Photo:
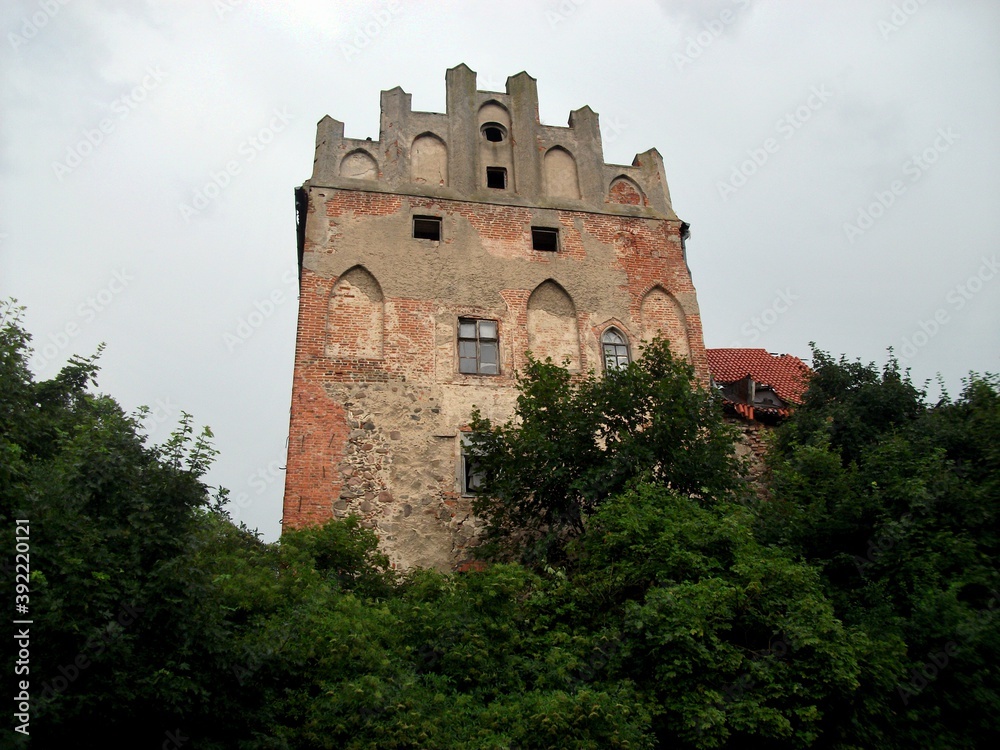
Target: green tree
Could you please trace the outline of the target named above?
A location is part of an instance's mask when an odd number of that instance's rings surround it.
[[[128,415],[110,398],[88,391],[97,374],[96,357],[72,359],[53,379],[36,383],[26,363],[30,338],[20,324],[20,309],[8,303],[0,317],[0,514],[6,522],[26,518],[30,541],[31,694],[34,700],[30,733],[38,747],[62,745],[69,736],[82,747],[103,746],[126,734],[138,745],[163,742],[163,733],[201,714],[213,662],[225,644],[201,605],[210,574],[194,565],[191,549],[212,499],[201,478],[214,454],[207,431],[196,437],[187,414],[177,432],[162,446],[146,446],[139,415]],[[144,717],[139,728],[130,717]]]
[[[839,719],[830,734],[868,746],[966,748],[985,746],[999,737],[1000,681],[990,667],[1000,654],[1000,573],[998,569],[998,442],[1000,438],[1000,381],[994,376],[971,376],[958,399],[943,398],[932,406],[892,358],[882,369],[815,352],[816,371],[802,407],[780,431],[770,460],[773,476],[770,498],[759,508],[765,540],[786,547],[819,569],[839,618],[863,628],[879,647],[881,674],[893,677],[863,682],[852,704],[830,707]]]
[[[566,540],[583,532],[587,518],[607,499],[623,491],[633,481],[641,478],[707,503],[731,493],[740,486],[740,470],[733,451],[734,431],[723,422],[721,408],[711,393],[697,382],[692,366],[671,354],[667,342],[658,339],[646,347],[641,358],[622,370],[604,374],[572,375],[563,367],[531,359],[519,380],[520,392],[512,419],[497,426],[474,410],[468,442],[483,479],[473,506],[487,521],[488,550],[494,554],[534,561],[560,558]]]
[[[36,383],[26,363],[29,340],[10,305],[0,316],[0,511],[4,521],[29,518],[31,539],[32,693],[39,698],[31,728],[37,746],[160,747],[171,731],[200,748],[254,750],[334,748],[808,748],[975,748],[997,740],[1000,639],[997,520],[1000,384],[995,376],[971,377],[960,396],[930,406],[893,361],[881,370],[816,353],[817,373],[803,406],[776,436],[768,492],[747,494],[728,430],[711,395],[694,383],[692,371],[657,341],[640,362],[607,377],[573,376],[548,362],[528,365],[515,418],[502,426],[474,417],[472,443],[488,475],[477,507],[489,518],[493,547],[508,558],[525,542],[531,567],[508,561],[466,574],[394,573],[374,534],[354,518],[286,533],[273,545],[232,524],[202,479],[214,452],[207,433],[196,436],[188,415],[165,445],[147,445],[138,415],[126,415],[111,398],[92,394],[96,358],[74,358],[54,379]]]

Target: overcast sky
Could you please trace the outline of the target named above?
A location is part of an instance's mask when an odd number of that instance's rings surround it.
[[[990,0],[789,2],[740,0],[635,2],[333,2],[4,0],[0,18],[0,294],[27,304],[36,375],[51,378],[71,354],[89,355],[105,341],[100,386],[130,410],[144,403],[154,410],[150,436],[162,441],[184,410],[213,429],[221,455],[210,477],[242,501],[233,514],[271,539],[278,537],[296,322],[294,190],[311,172],[316,122],[326,114],[345,122],[348,137],[378,139],[379,91],[399,86],[413,95],[414,110],[445,112],[445,70],[463,62],[479,73],[478,88],[502,91],[507,77],[524,70],[537,79],[542,123],[565,126],[570,110],[587,104],[600,114],[607,162],[630,164],[634,154],[655,146],[663,156],[675,210],[693,229],[687,248],[708,347],[751,346],[808,358],[810,340],[830,352],[882,363],[891,345],[919,383],[940,374],[953,393],[968,371],[1000,371],[1000,4]]]

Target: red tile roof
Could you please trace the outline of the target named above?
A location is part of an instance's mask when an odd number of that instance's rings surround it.
[[[791,403],[801,403],[807,387],[807,380],[812,371],[803,361],[792,355],[772,355],[764,349],[746,348],[733,348],[729,349],[706,349],[710,373],[715,381],[721,383],[729,383],[741,380],[749,375],[757,382],[772,387],[783,401]]]

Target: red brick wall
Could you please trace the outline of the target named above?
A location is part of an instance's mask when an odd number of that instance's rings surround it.
[[[418,512],[411,505],[418,490],[434,496],[439,506],[423,511],[464,534],[455,544],[456,555],[469,544],[468,532],[456,524],[457,480],[447,462],[455,461],[447,433],[427,435],[428,464],[438,462],[430,477],[406,474],[405,461],[394,460],[393,443],[399,439],[420,446],[421,431],[441,433],[442,423],[458,425],[468,414],[466,401],[482,403],[485,394],[508,390],[513,401],[513,370],[524,365],[528,345],[528,300],[551,267],[551,278],[568,289],[586,287],[589,298],[574,297],[580,346],[579,368],[601,370],[599,332],[610,318],[630,336],[634,354],[645,332],[642,304],[649,291],[659,286],[686,309],[682,316],[668,309],[654,311],[672,335],[686,324],[689,356],[701,380],[708,382],[708,366],[692,286],[680,243],[681,222],[561,210],[555,212],[560,230],[559,255],[532,250],[530,229],[534,214],[529,208],[317,188],[311,190],[301,285],[283,521],[288,528],[325,521],[355,501],[371,511],[370,524],[383,535],[382,526],[401,536]],[[399,247],[412,240],[407,232],[410,213],[442,214],[445,226],[471,226],[477,243],[493,263],[488,285],[505,309],[500,318],[501,377],[459,375],[455,341],[442,322],[469,313],[470,301],[451,299],[445,291],[428,296],[395,293],[391,275],[412,273],[412,263],[435,263],[436,249],[408,255],[391,247],[361,248],[351,233],[370,217],[398,217]],[[381,356],[328,356],[351,348],[327,348],[340,328],[357,353],[378,353],[342,314],[347,307],[334,305],[331,319],[331,295],[339,279],[310,270],[332,265],[340,253],[358,253],[362,250],[382,259],[382,270],[369,268],[381,289]],[[371,410],[372,395],[363,406],[345,406],[346,392],[368,382],[395,391],[418,389],[428,408],[421,413],[374,412],[371,439],[358,422],[364,409]],[[553,350],[565,349],[568,335],[564,327],[552,326]],[[455,234],[446,231],[439,252],[462,252]],[[606,311],[615,305],[599,298],[604,283],[608,299],[624,300],[610,316]],[[544,349],[546,329],[541,325],[534,340]],[[482,271],[469,264],[456,266],[471,276]],[[459,288],[465,282],[459,277],[444,285],[443,289]],[[491,403],[501,411],[506,400],[493,395]],[[598,299],[601,312],[588,308],[588,299]],[[389,520],[394,503],[407,508]],[[562,280],[576,274],[577,286]],[[528,287],[516,279],[535,278]],[[365,308],[369,320],[379,317]]]

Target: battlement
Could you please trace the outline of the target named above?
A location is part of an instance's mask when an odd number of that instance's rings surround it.
[[[655,148],[636,155],[631,166],[605,163],[598,115],[588,105],[571,112],[567,127],[546,126],[539,122],[536,80],[523,71],[507,79],[505,93],[476,90],[477,74],[464,64],[446,71],[447,113],[413,112],[410,95],[398,87],[382,92],[379,140],[344,138],[344,123],[327,116],[318,122],[314,168],[307,187],[323,187],[522,206],[590,211],[628,216],[678,220],[672,208],[662,158]]]

